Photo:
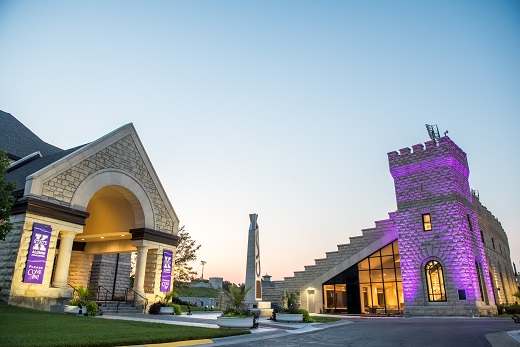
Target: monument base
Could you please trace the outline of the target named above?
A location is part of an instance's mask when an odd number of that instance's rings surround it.
[[[265,302],[261,301],[257,303],[257,307],[260,311],[260,317],[270,317],[272,314],[273,310],[271,307],[271,302]]]

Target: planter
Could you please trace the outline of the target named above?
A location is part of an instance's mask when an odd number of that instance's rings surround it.
[[[173,316],[174,312],[174,308],[170,306],[168,307],[161,307],[160,310],[160,314],[172,314]]]
[[[281,313],[276,313],[276,320],[279,322],[295,323],[299,323],[303,322],[303,314],[299,314]]]
[[[64,308],[64,313],[71,314],[85,314],[86,312],[86,307],[84,307],[80,308],[79,306],[65,305]]]
[[[217,317],[217,325],[222,328],[247,329],[252,328],[253,324],[253,317],[237,318],[239,317]]]

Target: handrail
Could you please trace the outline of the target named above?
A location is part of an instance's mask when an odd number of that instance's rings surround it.
[[[146,309],[148,305],[148,299],[137,292],[131,288],[126,288],[125,291],[125,301],[129,301],[127,300],[127,296],[129,291],[133,292],[143,299],[144,299],[145,303],[144,307],[143,308],[143,314],[147,313],[146,312]],[[135,304],[135,296],[134,298],[134,306]]]
[[[105,290],[105,296],[104,305],[106,308],[107,297],[109,293],[110,293],[113,298],[113,293],[108,290],[108,289],[101,285],[97,287],[97,301],[100,301],[99,296],[101,288]]]
[[[77,293],[76,287],[72,286],[69,282],[68,285],[69,286],[73,289],[72,297],[71,300],[75,299],[74,298],[74,293]]]

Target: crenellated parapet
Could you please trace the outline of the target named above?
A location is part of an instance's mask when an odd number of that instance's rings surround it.
[[[457,194],[465,200],[471,203],[471,195],[468,182],[469,172],[469,167],[466,153],[448,137],[444,136],[436,141],[432,140],[422,144],[415,144],[411,149],[407,147],[399,150],[388,153],[389,167],[394,180],[398,207],[403,204],[440,198]]]

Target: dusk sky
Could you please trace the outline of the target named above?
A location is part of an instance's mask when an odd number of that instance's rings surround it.
[[[520,1],[45,1],[0,1],[0,109],[10,113],[45,141],[64,149],[90,142],[132,121],[182,224],[201,246],[195,268],[201,274],[200,260],[205,260],[204,277],[221,277],[234,283],[244,283],[249,213],[259,213],[262,271],[277,280],[301,270],[356,235],[396,210],[393,181],[388,169],[387,153],[429,140],[424,124],[435,124],[467,153],[470,167],[470,186],[480,192],[480,201],[500,220],[508,235],[512,259],[520,270],[520,223],[515,219],[520,205]]]

